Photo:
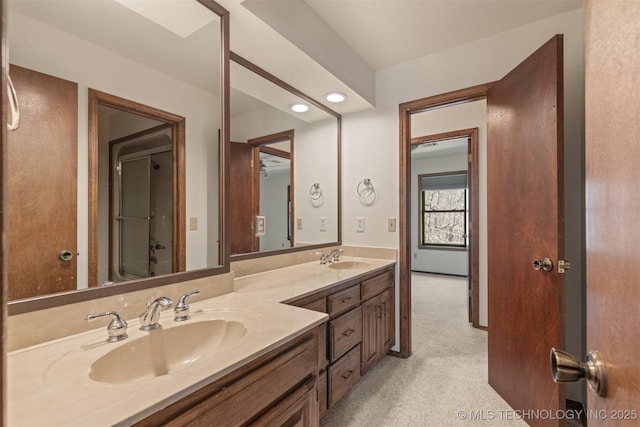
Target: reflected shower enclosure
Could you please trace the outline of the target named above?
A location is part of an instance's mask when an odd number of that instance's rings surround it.
[[[129,154],[121,154],[132,148],[139,148],[144,142],[127,147],[120,144],[114,146],[116,162],[115,163],[116,185],[112,186],[115,193],[113,199],[114,220],[112,237],[114,242],[112,257],[113,263],[112,280],[117,281],[162,275],[171,273],[171,228],[172,224],[171,187],[171,141],[168,135],[161,135],[150,142],[159,144],[157,148],[145,149]]]
[[[173,224],[172,187],[172,146],[170,126],[160,125],[111,143],[111,193],[112,215],[110,235],[110,262],[109,281],[117,282],[128,280],[168,274],[172,272],[172,228]]]

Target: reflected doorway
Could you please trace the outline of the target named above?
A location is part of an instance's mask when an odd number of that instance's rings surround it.
[[[102,285],[184,271],[186,262],[184,165],[185,121],[183,117],[90,89],[89,97],[89,286]]]

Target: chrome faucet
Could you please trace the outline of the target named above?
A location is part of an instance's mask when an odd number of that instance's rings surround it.
[[[139,329],[143,331],[150,331],[156,329],[160,327],[159,320],[160,314],[162,310],[166,310],[172,306],[173,302],[172,300],[166,297],[159,297],[152,301],[148,302],[146,307],[146,311],[140,315],[140,319],[141,325]]]
[[[107,327],[108,336],[107,341],[110,342],[115,342],[123,340],[128,337],[127,332],[127,323],[117,312],[113,311],[108,311],[108,312],[89,314],[85,316],[85,320],[90,321],[96,318],[99,318],[107,316],[113,316],[113,318]]]
[[[339,248],[331,251],[327,257],[328,258],[330,262],[339,262],[340,260],[340,255],[343,251],[343,249]]]
[[[343,251],[344,250],[339,248],[333,250],[328,254],[324,254],[323,252],[319,251],[314,254],[319,255],[320,255],[320,264],[323,265],[327,264],[331,262],[336,262],[340,261],[340,255]]]
[[[174,311],[175,315],[174,320],[178,322],[188,320],[190,317],[190,306],[186,303],[186,299],[189,297],[200,293],[200,290],[195,290],[185,294],[180,297],[179,302],[175,305]]]
[[[324,265],[328,263],[329,263],[329,256],[320,251],[315,252],[315,255],[320,255],[320,265]]]

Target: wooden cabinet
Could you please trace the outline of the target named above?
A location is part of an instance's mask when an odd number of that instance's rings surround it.
[[[323,290],[295,301],[290,301],[293,305],[318,311],[327,312],[330,316],[325,337],[327,347],[319,350],[319,412],[321,416],[350,391],[353,386],[359,381],[360,377],[381,359],[393,345],[395,340],[395,278],[394,267],[338,284],[332,288]]]
[[[329,321],[329,348],[330,362],[333,363],[353,347],[361,342],[362,332],[362,307],[357,307],[342,315]]]
[[[318,352],[317,347],[318,329],[301,336],[236,370],[224,377],[204,387],[181,400],[159,411],[137,424],[141,426],[191,426],[290,425],[316,427],[319,421],[317,388],[318,368]]]
[[[339,401],[342,397],[348,393],[359,380],[361,376],[360,367],[360,346],[358,345],[329,367],[328,371],[329,408]]]
[[[362,374],[364,374],[384,356],[394,344],[395,336],[395,317],[394,294],[394,287],[388,287],[382,293],[369,299],[362,304],[363,311],[362,342]]]

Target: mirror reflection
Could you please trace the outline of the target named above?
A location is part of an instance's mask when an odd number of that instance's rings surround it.
[[[338,228],[339,124],[338,118],[244,66],[231,60],[231,155],[230,182],[232,194],[231,200],[230,243],[232,255],[271,251],[303,246],[337,242],[339,238]]]
[[[221,64],[220,17],[197,1],[164,0],[162,9],[152,4],[125,0],[9,0],[8,5],[9,70],[21,112],[19,128],[8,132],[7,153],[7,189],[8,295],[12,300],[220,266],[219,218],[219,130],[221,126],[220,75]]]

